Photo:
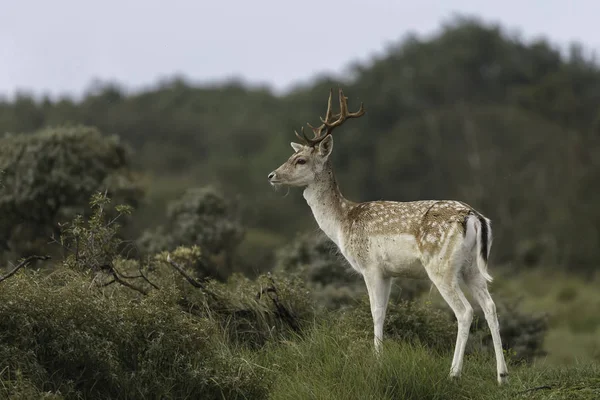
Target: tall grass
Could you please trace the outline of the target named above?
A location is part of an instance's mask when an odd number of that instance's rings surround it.
[[[268,370],[272,380],[269,398],[274,399],[508,399],[520,398],[539,399],[595,399],[600,398],[600,366],[596,364],[585,364],[573,366],[569,368],[535,364],[531,366],[510,366],[511,377],[508,385],[499,388],[496,381],[495,360],[486,354],[473,354],[466,356],[463,374],[459,380],[450,379],[448,375],[451,359],[451,351],[441,352],[420,344],[397,341],[385,341],[383,354],[379,359],[374,356],[370,340],[358,340],[352,335],[348,335],[337,321],[317,324],[305,338],[275,346],[265,351],[257,358],[256,363]]]

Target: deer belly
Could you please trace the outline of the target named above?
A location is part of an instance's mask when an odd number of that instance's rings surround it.
[[[371,247],[376,263],[390,275],[395,277],[418,278],[416,279],[428,278],[420,257],[420,253],[414,235],[401,234],[399,235],[375,237],[371,239]]]

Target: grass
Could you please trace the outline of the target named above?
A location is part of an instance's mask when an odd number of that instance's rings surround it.
[[[335,322],[321,324],[313,329],[307,337],[275,346],[265,351],[254,361],[258,367],[267,369],[273,380],[270,391],[270,399],[480,399],[600,399],[600,364],[583,364],[566,367],[559,367],[541,363],[530,366],[510,366],[510,384],[499,387],[496,381],[495,360],[486,356],[477,354],[466,356],[463,376],[458,380],[449,380],[448,375],[451,359],[451,353],[439,353],[421,345],[389,341],[385,342],[384,352],[379,361],[373,354],[370,340],[355,341],[352,335],[346,335],[339,325]]]

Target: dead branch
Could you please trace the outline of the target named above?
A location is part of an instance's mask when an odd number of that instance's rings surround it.
[[[9,278],[15,274],[18,270],[24,267],[29,265],[33,260],[47,260],[51,258],[50,256],[41,256],[33,255],[28,257],[23,260],[18,264],[9,272],[5,275],[4,276],[0,276],[0,282],[1,282]]]
[[[170,254],[167,257],[167,262],[182,276],[193,286],[203,291],[207,295],[211,296],[213,299],[218,300],[218,297],[214,293],[207,289],[203,282],[190,276],[190,275],[186,273],[184,269],[174,261],[171,259]]]
[[[157,290],[160,290],[160,287],[152,282],[144,273],[140,264],[138,267],[139,273],[140,273],[140,277]]]
[[[106,285],[99,285],[102,286],[108,286],[108,285],[116,282],[128,288],[136,291],[141,294],[145,295],[149,294],[147,290],[143,288],[130,283],[124,279],[130,278],[119,273],[114,266],[110,263],[106,263],[101,265],[96,268],[113,276],[113,281],[111,281]]]
[[[114,279],[113,279],[109,281],[101,284],[98,286],[102,287],[106,287],[109,286],[117,281]]]
[[[269,275],[269,280],[271,281],[271,285],[263,289],[256,295],[259,300],[263,294],[267,294],[272,301],[276,309],[276,314],[289,325],[291,329],[295,332],[300,332],[300,327],[298,322],[294,315],[282,304],[279,298],[274,279]]]
[[[141,278],[154,288],[160,291],[160,287],[153,283],[144,273],[141,266],[139,264],[138,269],[139,274],[137,275],[126,275],[117,271],[117,272],[122,278],[129,279],[134,279]]]
[[[112,269],[111,273],[113,277],[116,282],[122,285],[138,292],[143,295],[148,295],[148,291],[140,287],[134,285],[128,282],[120,277],[116,270]]]
[[[202,290],[205,290],[205,287],[203,283],[196,279],[195,279],[185,272],[182,267],[177,264],[176,262],[171,259],[170,254],[167,257],[167,262],[178,272],[193,286]]]

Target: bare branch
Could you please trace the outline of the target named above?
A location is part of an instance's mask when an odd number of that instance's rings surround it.
[[[53,233],[50,238],[51,240],[47,243],[50,244],[55,244],[59,245],[62,249],[67,251],[73,254],[76,254],[74,250],[60,241],[56,239],[55,235]]]
[[[176,262],[171,259],[170,254],[167,257],[167,262],[175,269],[193,286],[200,289],[204,290],[205,286],[203,284],[186,273],[181,266],[179,266]]]
[[[205,285],[199,280],[195,279],[185,272],[183,268],[170,258],[170,253],[167,257],[167,262],[181,275],[193,286],[203,291],[207,295],[211,296],[214,299],[218,300],[219,298],[214,293],[207,289]]]
[[[126,250],[126,258],[130,259],[130,255],[132,251],[136,251],[136,255],[139,259],[140,253],[139,249],[137,246],[134,241],[131,241],[127,240],[129,241],[124,241],[121,243],[125,244],[122,251],[125,252]]]
[[[150,280],[144,273],[140,264],[138,267],[139,272],[141,277],[149,284],[157,290],[161,290],[159,289],[161,288],[152,282]]]
[[[112,268],[121,278],[130,279],[134,279],[141,278],[144,280],[153,287],[158,290],[160,289],[157,285],[150,281],[148,277],[144,274],[142,270],[141,265],[139,265],[138,268],[139,274],[137,275],[126,275],[118,271],[113,267]]]
[[[20,269],[23,267],[27,266],[34,260],[47,260],[51,258],[50,256],[41,256],[33,255],[28,257],[23,260],[18,264],[9,272],[5,275],[4,276],[0,276],[0,282],[1,282],[9,278],[15,274]]]
[[[277,315],[287,323],[294,332],[300,332],[300,327],[297,320],[294,316],[281,302],[278,295],[278,292],[275,286],[275,281],[269,273],[269,280],[271,281],[271,285],[263,289],[257,294],[257,298],[260,298],[263,294],[267,294],[272,301],[277,311]]]
[[[134,285],[120,278],[117,272],[113,269],[111,272],[115,281],[120,284],[131,289],[136,291],[144,295],[148,295],[148,291],[140,287]]]
[[[116,282],[116,280],[114,279],[112,280],[111,280],[100,285],[98,286],[102,287],[106,287]]]

